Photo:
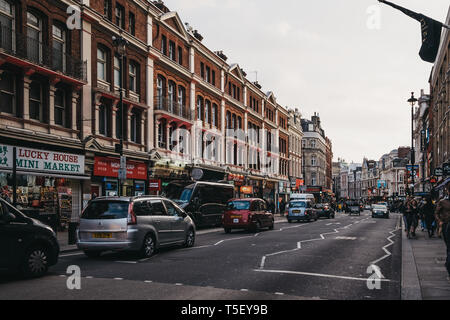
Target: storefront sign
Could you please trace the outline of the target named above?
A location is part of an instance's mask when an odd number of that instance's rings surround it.
[[[161,191],[161,180],[149,180],[149,191],[151,191],[156,192]]]
[[[438,177],[442,177],[443,175],[443,169],[441,168],[437,168],[435,169],[435,173],[434,175]]]
[[[240,188],[240,192],[243,194],[253,194],[253,187],[251,186],[243,186]]]
[[[118,178],[119,171],[120,167],[120,159],[116,159],[101,157],[95,157],[94,172],[94,176],[111,177]],[[147,164],[128,160],[127,163],[127,179],[147,180]]]
[[[74,175],[83,175],[84,171],[85,157],[82,155],[78,155],[59,152],[33,149],[21,147],[16,147],[17,154],[16,165],[18,170],[33,171]],[[0,144],[0,168],[13,169],[13,146],[3,145]]]

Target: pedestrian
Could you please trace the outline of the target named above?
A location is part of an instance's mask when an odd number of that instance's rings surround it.
[[[283,216],[285,212],[286,204],[285,200],[283,199],[285,198],[283,198],[280,203],[280,215]]]
[[[414,197],[410,196],[406,203],[404,216],[404,220],[406,217],[406,230],[408,238],[415,237],[415,233],[417,226],[417,203],[414,198]]]
[[[425,229],[427,230],[429,238],[432,238],[434,235],[436,226],[434,212],[435,214],[435,207],[432,202],[431,197],[427,197],[424,204],[421,208],[422,221],[425,223]]]
[[[446,245],[446,249],[447,253],[446,262],[445,266],[446,266],[449,278],[450,281],[450,201],[449,197],[450,191],[450,181],[446,186],[446,195],[438,204],[436,208],[436,212],[435,214],[437,222],[442,226],[442,235]]]

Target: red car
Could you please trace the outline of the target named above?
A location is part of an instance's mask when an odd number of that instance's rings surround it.
[[[261,199],[233,199],[228,202],[226,210],[223,216],[223,226],[226,233],[230,233],[234,229],[241,229],[250,230],[256,232],[263,228],[267,228],[270,230],[274,230],[274,217],[272,213],[268,211],[266,202]]]

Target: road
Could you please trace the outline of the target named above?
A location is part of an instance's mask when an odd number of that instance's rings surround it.
[[[107,253],[96,259],[87,258],[80,252],[62,253],[58,265],[52,267],[48,275],[39,279],[29,280],[13,279],[7,275],[0,276],[0,299],[78,299],[97,300],[101,299],[166,300],[271,300],[324,299],[343,300],[380,299],[396,300],[401,298],[401,232],[398,228],[400,216],[392,214],[390,219],[372,219],[369,212],[365,212],[360,216],[336,215],[336,219],[322,219],[316,222],[292,224],[283,221],[276,224],[275,230],[256,233],[241,231],[225,234],[223,230],[202,231],[197,236],[195,248],[186,249],[182,248],[165,249],[148,259],[142,259],[130,253]],[[81,271],[81,290],[69,290],[66,284],[68,280],[67,268],[72,265],[79,266]],[[383,276],[379,289],[369,290],[367,278],[374,274],[366,271],[373,264],[378,266]]]

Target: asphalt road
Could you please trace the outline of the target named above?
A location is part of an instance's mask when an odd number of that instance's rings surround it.
[[[78,299],[97,300],[101,299],[166,300],[263,300],[318,299],[351,300],[372,299],[395,300],[401,297],[401,232],[398,228],[400,216],[392,214],[390,219],[372,219],[367,211],[360,216],[336,215],[336,219],[325,219],[309,223],[277,223],[274,231],[263,231],[257,234],[241,231],[226,234],[221,230],[197,235],[196,246],[189,249],[179,248],[165,249],[148,259],[142,260],[130,253],[107,253],[96,259],[87,258],[81,252],[63,253],[58,264],[51,269],[48,275],[40,279],[28,280],[17,279],[7,275],[0,276],[0,299]],[[79,266],[81,271],[81,290],[71,290],[66,287],[70,276],[66,270],[71,265]],[[375,271],[367,269],[374,264],[378,267],[383,276],[379,289],[369,290],[367,280]]]

